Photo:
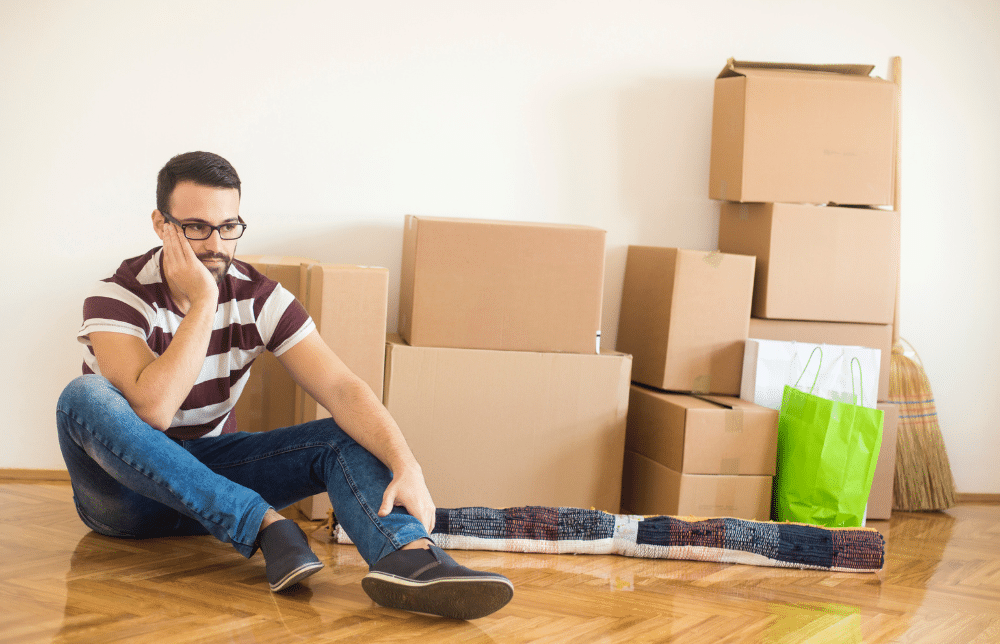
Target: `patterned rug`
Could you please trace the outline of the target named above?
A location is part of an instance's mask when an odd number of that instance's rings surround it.
[[[468,507],[437,510],[433,539],[443,549],[478,550],[554,554],[614,554],[631,557],[675,559],[847,572],[877,572],[884,566],[885,541],[877,530],[870,528],[828,528],[802,524],[763,522],[732,518],[688,519],[666,516],[647,517],[611,514],[595,510],[547,507],[520,507],[501,509]],[[337,543],[352,543],[331,513],[330,520],[320,530],[326,529]]]

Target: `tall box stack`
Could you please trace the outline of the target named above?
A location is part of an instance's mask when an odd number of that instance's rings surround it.
[[[599,341],[603,290],[605,231],[584,226],[409,216],[405,220],[400,288],[399,337],[390,337],[386,345],[384,401],[422,467],[430,491],[439,507],[545,505],[594,508],[618,513],[632,357],[619,353],[601,353]]]
[[[709,196],[720,201],[719,250],[756,258],[750,338],[868,347],[881,350],[878,401],[886,399],[899,260],[900,213],[894,211],[898,85],[871,75],[873,65],[815,65],[740,62],[730,59],[715,81]],[[890,470],[895,444],[884,441],[879,467]],[[884,479],[877,479],[871,498],[884,494]]]
[[[367,383],[380,400],[383,394],[385,343],[388,301],[388,269],[380,267],[326,264],[303,264],[301,268],[303,291],[301,299],[316,325],[319,334],[351,371]],[[329,413],[299,387],[296,403],[297,423],[328,417]],[[322,493],[299,502],[299,509],[310,519],[324,518],[331,505],[328,494]]]
[[[249,373],[247,382],[234,409],[238,429],[242,431],[259,432],[292,425],[300,421],[296,407],[296,401],[301,392],[290,376],[273,354],[266,352],[256,359]],[[305,290],[301,266],[319,263],[312,259],[293,256],[259,255],[242,255],[236,258],[248,263],[263,275],[278,282],[301,302]]]
[[[777,412],[733,397],[673,394],[633,384],[627,426],[625,472],[623,479],[623,509],[640,514],[687,515],[702,517],[723,516],[752,519],[766,518],[769,513],[772,478],[775,472],[777,427]]]
[[[768,517],[776,450],[777,414],[771,410],[737,399],[752,302],[755,259],[744,255],[646,246],[628,247],[616,348],[633,356],[633,380],[628,417],[626,453],[623,475],[623,511],[641,514],[676,514],[706,517],[725,516],[762,520]]]
[[[379,267],[323,264],[312,259],[290,256],[245,255],[239,257],[264,275],[277,281],[301,302],[315,323],[319,334],[352,371],[366,382],[378,397],[382,397],[384,370],[386,320],[388,296],[388,269]],[[238,428],[243,431],[265,431],[327,417],[327,411],[295,384],[277,358],[266,352],[255,360],[235,410]],[[301,501],[298,507],[310,519],[324,518],[331,505],[325,492]]]

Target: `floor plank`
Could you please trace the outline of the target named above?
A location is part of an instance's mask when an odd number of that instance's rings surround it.
[[[962,505],[942,513],[896,513],[890,522],[872,522],[887,538],[886,567],[878,574],[832,573],[698,562],[647,560],[613,556],[454,552],[455,557],[470,567],[503,572],[515,583],[515,599],[497,614],[471,622],[458,622],[385,609],[371,603],[359,585],[367,567],[354,548],[314,539],[311,544],[328,567],[294,590],[280,595],[268,591],[261,556],[248,560],[209,536],[133,541],[108,538],[89,531],[76,517],[68,484],[58,482],[2,483],[0,490],[0,643],[68,642],[239,643],[287,641],[314,642],[701,642],[837,643],[852,642],[1000,642],[1000,505]],[[307,532],[319,526],[298,517]]]

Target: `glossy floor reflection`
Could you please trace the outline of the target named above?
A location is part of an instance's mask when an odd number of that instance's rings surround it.
[[[459,622],[383,609],[371,603],[359,585],[367,567],[353,547],[313,540],[313,547],[328,567],[291,592],[276,595],[268,590],[260,555],[248,561],[210,537],[126,541],[99,536],[78,522],[68,484],[0,484],[0,642],[354,642],[412,641],[499,642],[935,642],[1000,642],[1000,506],[960,506],[945,513],[896,514],[891,522],[872,523],[887,537],[887,565],[880,574],[832,573],[697,562],[645,560],[613,556],[536,555],[452,551],[466,565],[505,573],[516,585],[515,599],[497,614],[472,622]],[[307,532],[319,524],[302,522]]]

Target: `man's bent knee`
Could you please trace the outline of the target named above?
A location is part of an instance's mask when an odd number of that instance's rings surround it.
[[[86,416],[96,413],[103,415],[132,409],[122,393],[103,376],[90,374],[77,377],[66,386],[61,394],[57,404],[57,410],[73,416],[79,415]]]
[[[64,389],[58,401],[58,408],[63,410],[88,404],[94,401],[106,401],[116,397],[123,398],[122,394],[105,377],[94,374],[80,376],[71,381]]]

